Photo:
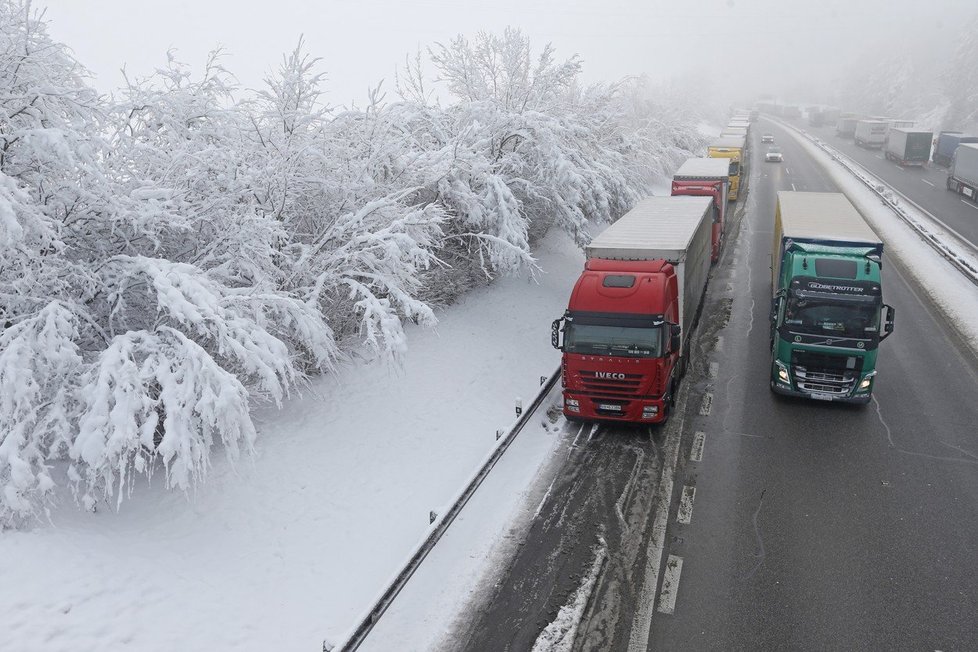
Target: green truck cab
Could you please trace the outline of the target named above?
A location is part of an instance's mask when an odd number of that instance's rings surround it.
[[[876,362],[880,342],[893,332],[895,311],[883,302],[881,273],[883,244],[844,195],[837,193],[784,192],[778,192],[772,260],[771,348],[772,354],[770,387],[775,393],[821,400],[865,404],[870,401],[877,375]]]

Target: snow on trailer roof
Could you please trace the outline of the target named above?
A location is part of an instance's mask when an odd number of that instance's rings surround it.
[[[900,132],[909,134],[914,133],[923,133],[932,135],[933,132],[925,129],[911,126],[907,126],[903,127],[891,127],[890,130],[892,132]]]
[[[606,258],[624,260],[644,260],[661,258],[673,262],[682,262],[685,258],[686,250],[712,206],[713,198],[702,196],[672,196],[668,197],[649,197],[640,201],[629,211],[592,240],[586,248],[586,258]]]
[[[709,143],[708,147],[719,148],[739,148],[743,149],[746,141],[745,136],[722,136]]]
[[[882,244],[881,240],[846,197],[840,193],[778,191],[778,199],[782,230],[782,236],[799,240],[821,240],[855,242],[865,242],[869,244]]]
[[[674,178],[728,178],[729,174],[729,159],[721,158],[691,158],[681,165],[679,169],[674,173]]]

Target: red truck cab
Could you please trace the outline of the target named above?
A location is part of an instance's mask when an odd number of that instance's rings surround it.
[[[593,258],[588,261],[574,288],[564,317],[553,322],[552,344],[563,351],[562,376],[564,391],[563,413],[571,420],[608,420],[641,423],[657,423],[665,420],[681,374],[680,312],[677,275],[673,265],[663,260],[624,261]]]
[[[706,196],[713,197],[715,214],[712,229],[712,246],[711,261],[714,265],[718,261],[725,231],[729,179],[728,172],[729,164],[727,159],[707,158],[693,158],[687,160],[675,173],[671,187],[671,195]]]

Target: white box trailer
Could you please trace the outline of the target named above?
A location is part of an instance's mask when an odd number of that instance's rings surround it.
[[[887,121],[879,120],[859,120],[856,124],[854,135],[856,144],[865,148],[876,149],[882,148],[885,142],[889,124]]]
[[[978,203],[978,144],[962,143],[954,150],[947,180],[948,189],[963,195]]]
[[[586,257],[628,261],[665,260],[675,266],[678,282],[679,314],[682,320],[681,326],[684,350],[688,350],[686,346],[704,297],[711,264],[713,208],[713,197],[676,196],[672,197],[651,197],[644,199],[595,238],[586,248]]]
[[[832,246],[841,248],[862,247],[873,249],[882,258],[883,242],[851,203],[846,196],[840,193],[788,191],[778,191],[772,254],[772,290],[775,294],[781,289],[780,282],[785,254],[791,250],[793,244]]]
[[[891,127],[889,131],[884,149],[886,158],[897,163],[902,166],[922,166],[929,161],[933,138],[932,132],[903,127]]]

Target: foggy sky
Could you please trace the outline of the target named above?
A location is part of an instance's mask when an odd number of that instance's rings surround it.
[[[785,93],[811,86],[829,86],[856,65],[872,65],[874,55],[892,48],[917,48],[932,55],[940,51],[942,34],[954,34],[978,9],[973,0],[706,0],[494,0],[156,0],[35,0],[35,8],[46,6],[51,36],[67,44],[81,62],[95,74],[95,87],[105,92],[122,85],[120,69],[124,64],[130,76],[143,77],[165,64],[167,50],[174,47],[177,59],[201,71],[207,52],[220,45],[229,52],[223,63],[247,88],[257,88],[304,34],[308,54],[322,58],[321,69],[327,73],[327,102],[336,105],[364,102],[367,88],[386,78],[385,89],[392,90],[394,70],[416,49],[482,30],[500,32],[508,25],[524,30],[537,52],[549,41],[556,47],[558,60],[581,55],[585,81],[613,81],[629,75],[646,74],[656,80],[680,77],[709,79],[714,87],[738,101],[760,92]],[[730,71],[733,62],[740,64],[737,74]]]

